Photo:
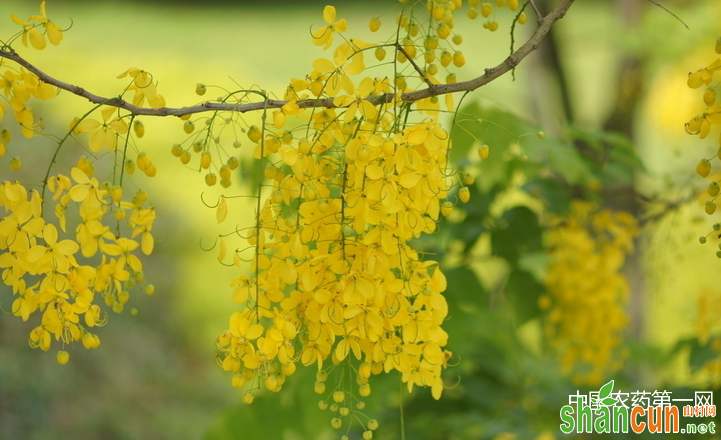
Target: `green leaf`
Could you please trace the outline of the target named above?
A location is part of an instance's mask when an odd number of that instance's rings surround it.
[[[689,357],[689,365],[692,371],[693,372],[697,371],[710,361],[719,358],[719,353],[713,350],[711,341],[704,345],[701,345],[697,339],[693,339],[693,341],[690,345],[691,349]]]
[[[522,162],[520,158],[520,150],[511,152],[511,146],[519,143],[519,135],[529,132],[528,125],[515,115],[496,108],[483,108],[475,101],[460,109],[458,120],[452,134],[452,148],[449,156],[452,163],[457,163],[477,153],[475,150],[482,144],[487,144],[490,149],[489,157],[479,162],[479,175],[483,176],[477,183],[481,189],[486,191],[498,184],[507,185],[514,171]]]
[[[447,280],[448,288],[445,295],[460,305],[481,304],[485,303],[488,294],[478,278],[477,274],[469,266],[460,266],[444,272]]]
[[[608,397],[608,398],[603,399],[602,402],[607,406],[615,405],[616,404],[618,400],[613,398]]]
[[[545,286],[538,281],[532,274],[521,270],[513,270],[509,275],[505,290],[512,303],[517,316],[519,325],[540,315],[540,310],[538,307],[538,300],[539,296],[546,292]]]
[[[310,391],[315,380],[315,372],[309,368],[299,368],[292,380],[284,385],[283,393],[261,393],[252,404],[237,403],[228,407],[220,413],[203,436],[204,440],[264,439],[307,438],[311,439],[323,438],[331,430],[327,414],[317,408],[319,396]],[[268,414],[274,414],[273,420],[283,420],[285,423],[271,423]]]
[[[496,184],[508,183],[515,170],[522,169],[528,178],[534,178],[544,169],[560,175],[566,181],[572,184],[584,183],[592,175],[591,166],[574,145],[564,140],[548,137],[541,139],[536,134],[540,128],[516,115],[497,108],[483,107],[474,101],[460,109],[458,120],[452,134],[453,147],[450,154],[451,161],[456,164],[461,164],[471,158],[475,163],[477,151],[481,144],[487,144],[491,151],[487,159],[482,160],[478,166],[482,179],[478,179],[481,189],[487,189]],[[593,143],[598,144],[598,140],[594,138]],[[524,154],[526,159],[520,159]]]
[[[470,156],[472,147],[481,134],[477,129],[479,124],[475,120],[481,113],[481,108],[476,100],[464,106],[460,109],[456,124],[453,128],[452,135],[452,147],[449,156],[451,162],[456,163]]]
[[[588,130],[573,126],[569,134],[577,142],[589,148],[596,161],[593,165],[595,172],[605,184],[631,183],[635,172],[645,170],[645,166],[636,151],[632,142],[624,134],[599,130]]]
[[[297,216],[300,204],[300,199],[293,199],[290,204],[281,203],[280,206],[281,210],[280,213],[280,217],[284,219],[288,219]]]
[[[554,179],[546,178],[540,178],[531,181],[523,186],[523,190],[532,196],[541,199],[545,206],[551,213],[558,214],[563,214],[569,212],[571,199],[570,195],[569,188]]]
[[[258,164],[258,161],[252,158],[240,158],[240,164],[239,171],[241,175],[241,182],[252,190],[254,194],[257,193],[257,190],[263,179],[263,174]]]
[[[607,398],[611,393],[613,389],[614,380],[611,380],[600,389],[598,399],[601,400]]]
[[[547,270],[549,259],[547,252],[540,251],[542,252],[526,252],[521,255],[518,261],[518,268],[531,274],[537,280],[542,283],[543,283],[547,275]]]
[[[540,139],[536,136],[523,137],[522,145],[529,160],[546,164],[554,172],[560,174],[568,183],[575,184],[585,182],[592,174],[591,169],[588,163],[582,156],[575,147],[560,139],[548,138]],[[533,128],[529,127],[529,131]]]
[[[454,209],[464,212],[465,216],[464,220],[459,223],[446,222],[441,226],[441,230],[445,229],[450,231],[452,238],[460,240],[464,243],[464,253],[473,247],[482,234],[487,231],[485,224],[489,215],[490,207],[500,190],[498,187],[494,188],[487,192],[480,191],[476,186],[469,186],[471,197],[469,203],[460,203],[456,205]]]
[[[679,340],[671,351],[671,354],[676,354],[688,349],[689,355],[688,361],[691,372],[695,372],[700,369],[703,365],[712,360],[719,358],[719,353],[713,350],[711,341],[704,345],[700,344],[697,338],[686,338],[688,339]]]
[[[492,253],[509,261],[512,265],[516,265],[518,259],[521,254],[530,252],[534,252],[542,250],[542,232],[536,214],[527,207],[523,206],[517,206],[506,211],[499,220],[499,227],[492,232],[491,239]]]

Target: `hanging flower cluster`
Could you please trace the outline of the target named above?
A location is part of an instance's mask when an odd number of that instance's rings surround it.
[[[3,212],[0,222],[0,267],[3,284],[11,288],[13,298],[11,312],[25,321],[37,314],[40,322],[30,333],[29,346],[47,351],[58,341],[57,361],[64,365],[69,359],[68,346],[79,340],[85,348],[96,348],[101,340],[92,330],[108,321],[107,309],[120,314],[130,301],[131,291],[141,289],[152,295],[154,286],[146,283],[139,254],[149,255],[155,246],[152,231],[156,213],[142,190],[129,197],[121,185],[122,171],[113,182],[100,183],[94,176],[96,157],[81,157],[68,174],[51,175],[57,151],[44,177],[31,184],[5,180],[0,185],[0,206]],[[43,81],[35,74],[2,62],[0,66],[0,87],[24,136],[31,137],[41,132],[42,128],[28,104],[30,98],[51,99],[57,95],[57,88]],[[92,131],[88,141],[90,154],[113,153],[124,159],[128,145],[128,125],[113,106],[101,109],[102,122],[89,118],[90,113],[72,122],[68,136]],[[39,50],[46,48],[45,39],[57,46],[64,37],[60,28],[46,16],[45,1],[40,4],[40,14],[23,21],[13,14],[11,19],[23,29],[18,34],[24,44]],[[136,79],[126,90],[134,88],[152,103],[160,99],[142,71],[132,70],[127,73]],[[148,176],[155,175],[154,166],[143,152],[139,154],[138,164]],[[3,127],[0,131],[0,157],[4,155],[11,138],[9,129]],[[19,157],[9,161],[10,170],[17,171],[21,165]],[[5,121],[7,107],[0,102],[0,124]],[[123,142],[122,155],[115,150]],[[138,84],[138,77],[145,83]]]
[[[376,120],[355,122],[356,138],[349,139],[341,122],[322,123],[314,141],[303,140],[281,152],[283,167],[272,167],[273,191],[264,201],[256,227],[248,232],[248,242],[256,249],[250,266],[255,276],[238,276],[233,300],[249,307],[231,317],[230,327],[218,341],[225,354],[223,368],[236,373],[235,385],[259,375],[267,388],[278,392],[286,374],[295,371],[294,362],[317,366],[320,371],[328,360],[336,364],[350,356],[365,362],[364,372],[400,370],[407,385],[433,385],[436,398],[441,392],[440,372],[444,362],[442,349],[448,337],[440,327],[448,311],[442,294],[446,281],[435,262],[423,261],[407,242],[425,232],[434,232],[439,214],[439,199],[447,194],[443,174],[448,145],[447,133],[438,125],[429,121],[414,125],[390,139],[371,132]],[[319,133],[330,133],[329,143],[344,145],[345,154],[337,154],[337,148],[323,145]],[[362,373],[363,385],[369,376]]]
[[[66,363],[70,357],[64,346],[78,340],[87,348],[97,347],[101,341],[90,329],[106,324],[107,315],[99,305],[101,301],[115,312],[120,313],[130,299],[130,290],[137,285],[143,285],[146,293],[153,293],[153,285],[144,285],[143,266],[137,255],[138,249],[148,256],[153,250],[154,242],[151,232],[155,215],[154,210],[144,201],[125,202],[120,187],[100,186],[97,180],[76,166],[71,172],[72,179],[62,174],[49,178],[47,188],[53,195],[53,203],[44,202],[37,190],[29,190],[20,183],[3,182],[0,186],[0,205],[6,213],[0,221],[0,265],[3,283],[11,288],[15,299],[12,305],[12,313],[26,321],[36,312],[42,314],[41,323],[30,332],[30,346],[50,350],[53,339],[60,342],[62,348],[57,355],[59,363]],[[66,213],[70,207],[78,211],[80,219],[73,233],[68,234]],[[43,219],[42,210],[53,205],[58,226]],[[125,220],[122,229],[127,230],[129,237],[120,236],[121,220]],[[108,223],[108,217],[117,221],[114,230]]]
[[[622,332],[628,320],[625,309],[629,289],[625,277],[621,272],[627,255],[633,250],[633,241],[638,232],[635,219],[627,212],[599,211],[593,204],[582,201],[574,201],[569,215],[557,219],[557,225],[550,231],[549,244],[551,260],[546,280],[548,295],[540,297],[539,306],[547,312],[545,331],[553,349],[559,354],[564,372],[573,374],[575,383],[599,384],[608,372],[614,372],[618,367],[618,347],[622,339]]]
[[[439,69],[433,65],[436,50],[444,50],[436,35],[420,35],[415,16],[404,8],[398,23],[407,36],[403,43],[375,46],[346,37],[329,58],[315,59],[312,70],[305,78],[291,80],[284,97],[288,103],[273,112],[267,124],[250,126],[245,134],[255,146],[254,154],[268,182],[258,186],[256,223],[242,234],[248,245],[234,254],[235,264],[247,270],[234,280],[233,300],[244,307],[231,315],[228,329],[218,337],[219,362],[223,369],[233,373],[233,386],[250,386],[243,399],[252,403],[254,389],[263,388],[277,392],[299,364],[317,368],[316,392],[325,396],[318,405],[336,413],[331,423],[334,428],[347,427],[359,416],[350,408],[363,408],[362,398],[371,394],[370,375],[397,370],[410,392],[415,386],[430,387],[433,397],[440,398],[443,388],[441,374],[451,354],[446,348],[447,334],[441,327],[449,312],[444,296],[446,280],[437,262],[425,259],[409,243],[424,233],[435,233],[440,215],[449,215],[457,198],[447,199],[452,183],[447,161],[451,136],[440,124],[438,99],[428,98],[409,106],[398,99],[398,94],[426,86]],[[366,70],[366,51],[394,47],[399,63],[418,57],[417,45],[428,49],[423,69],[415,61],[393,77],[356,77]],[[334,35],[346,29],[345,20],[337,20],[335,8],[327,6],[323,15],[326,26],[312,32],[313,43],[329,49]],[[430,32],[437,33],[436,27],[446,26],[460,2],[435,2],[449,14],[433,15]],[[332,99],[334,108],[302,109],[296,103],[308,98]],[[226,220],[228,206],[224,198],[218,208],[218,221]],[[371,438],[376,421],[364,423],[364,438]],[[226,259],[227,247],[222,237],[219,246],[219,259]],[[294,121],[300,121],[302,136],[293,127]],[[372,31],[380,26],[377,18],[370,23]],[[460,198],[468,202],[467,189]]]
[[[703,101],[707,109],[697,115],[684,125],[686,132],[691,135],[698,135],[700,139],[705,139],[711,132],[714,125],[721,125],[721,103],[717,102],[717,90],[718,82],[714,82],[716,73],[721,70],[721,58],[717,59],[707,66],[689,74],[687,84],[690,89],[697,89],[706,86],[703,96]],[[718,173],[712,173],[712,161],[718,158],[721,151],[721,136],[717,153],[708,158],[702,158],[697,165],[696,172],[702,177],[706,178],[709,182],[706,193],[709,198],[705,200],[704,207],[706,214],[711,215],[715,213],[717,208],[716,200],[721,190]],[[709,236],[716,235],[721,228],[721,224],[715,223],[712,230],[706,235],[700,237],[699,241],[704,244]],[[715,50],[717,54],[721,54],[721,37],[716,42]],[[721,250],[717,250],[716,255],[721,259]]]
[[[721,384],[721,338],[719,338],[719,324],[721,321],[721,293],[720,293],[704,286],[699,293],[696,302],[696,319],[694,324],[696,336],[700,347],[709,348],[714,355],[705,361],[701,367],[703,372],[709,376],[713,384]]]

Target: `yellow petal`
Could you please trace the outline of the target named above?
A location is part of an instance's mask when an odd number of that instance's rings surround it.
[[[108,106],[101,110],[101,114],[104,121],[108,121],[112,115],[117,109],[116,107]]]
[[[377,110],[375,106],[367,100],[363,100],[360,104],[361,113],[365,119],[370,120],[374,120],[377,114]]]
[[[28,24],[24,21],[20,19],[13,13],[11,13],[11,17],[12,21],[19,25],[25,25]]]
[[[62,31],[56,23],[51,22],[46,25],[48,39],[50,43],[57,46],[63,38],[63,34]]]
[[[225,199],[225,197],[221,197],[220,201],[216,210],[216,217],[217,223],[221,223],[226,219],[228,212],[227,203]]]
[[[146,232],[142,235],[141,242],[141,250],[145,255],[149,255],[153,252],[154,246],[154,238],[150,232]]]
[[[258,324],[254,324],[249,327],[245,335],[244,336],[245,338],[251,340],[256,339],[260,336],[261,336],[263,332],[263,328],[262,326]]]
[[[439,400],[441,397],[443,389],[444,388],[441,379],[437,379],[433,384],[431,388],[432,396],[435,400]]]
[[[401,177],[400,182],[401,186],[405,188],[411,188],[416,186],[420,180],[421,176],[421,175],[416,173],[413,173],[409,174],[405,174]]]
[[[58,233],[56,227],[52,224],[47,224],[43,231],[43,237],[46,243],[47,244],[52,245],[57,242]]]
[[[147,72],[143,71],[139,71],[135,76],[135,83],[138,87],[142,89],[147,88],[151,85],[152,79],[151,75]],[[146,95],[150,93],[144,92]]]
[[[149,104],[151,108],[158,108],[165,107],[166,103],[165,99],[162,95],[158,94],[154,95],[156,96],[150,97],[148,98]]]
[[[361,52],[357,52],[351,59],[351,62],[344,67],[344,71],[348,74],[355,75],[360,74],[365,68],[363,57]]]
[[[43,82],[35,89],[34,94],[37,98],[46,100],[55,97],[56,93],[56,88],[48,83]]]
[[[35,49],[40,50],[44,49],[46,45],[45,36],[35,28],[31,28],[31,29],[27,31],[29,35],[29,39],[31,44]]]
[[[290,166],[292,166],[296,164],[300,156],[300,152],[296,149],[290,146],[284,146],[279,149],[279,153],[282,158],[284,163]]]
[[[687,84],[689,88],[695,89],[701,87],[704,83],[702,74],[704,70],[701,70],[694,73],[689,73],[688,79],[687,80]]]
[[[286,116],[284,112],[280,111],[277,111],[273,113],[274,128],[278,129],[282,128],[285,124],[286,120]]]
[[[374,164],[368,166],[365,171],[366,171],[366,175],[369,179],[374,180],[380,179],[384,176],[384,172],[382,168],[379,166]]]
[[[245,303],[250,295],[250,286],[246,284],[238,286],[234,291],[232,298],[234,302],[241,304]]]
[[[297,104],[296,100],[291,100],[282,106],[281,111],[287,115],[292,115],[298,112],[299,108]]]
[[[362,294],[366,299],[371,299],[374,295],[374,288],[372,283],[366,279],[362,278],[357,279],[355,284],[356,290]]]
[[[109,125],[112,131],[119,134],[126,134],[128,131],[128,125],[124,120],[120,119],[116,119],[112,121]]]
[[[331,296],[330,292],[326,289],[320,289],[315,292],[314,296],[314,300],[321,304],[325,304],[331,300]]]
[[[338,344],[335,351],[335,355],[338,359],[340,361],[344,360],[348,355],[350,350],[350,347],[348,343],[347,339],[342,339]]]
[[[320,58],[313,61],[313,66],[314,70],[322,74],[334,71],[337,67],[329,60],[324,58]]]
[[[337,32],[344,32],[347,28],[347,23],[346,19],[342,19],[337,22],[333,24],[333,29]]]
[[[326,5],[323,11],[323,17],[325,22],[330,25],[331,23],[332,25],[335,20],[336,16],[336,9],[335,7],[331,5]]]
[[[313,270],[308,269],[303,272],[301,278],[301,282],[303,289],[307,292],[312,292],[317,285],[317,277]]]
[[[246,368],[249,369],[255,369],[259,367],[260,365],[260,359],[258,355],[254,353],[247,353],[242,358]]]
[[[325,48],[329,47],[332,42],[332,38],[333,34],[332,30],[328,27],[323,27],[318,29],[312,33],[312,41],[314,45],[319,46],[325,46]]]
[[[75,132],[80,133],[92,131],[96,129],[100,126],[100,122],[92,119],[84,119],[75,126]]]
[[[98,152],[102,150],[105,144],[105,129],[99,129],[92,133],[89,142],[89,146],[92,152]]]
[[[25,259],[30,263],[36,262],[47,252],[47,248],[43,246],[37,245],[29,249],[25,254]]]

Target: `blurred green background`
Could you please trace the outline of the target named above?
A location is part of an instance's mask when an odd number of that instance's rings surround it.
[[[218,232],[213,213],[200,199],[213,201],[221,191],[206,189],[198,172],[184,167],[169,154],[171,144],[182,135],[182,121],[145,119],[144,148],[158,165],[158,176],[152,180],[138,177],[133,184],[146,188],[158,210],[156,253],[146,261],[146,277],[156,285],[156,295],[139,299],[139,315],[111,315],[109,324],[97,331],[103,342],[98,350],[73,349],[69,365],[57,365],[53,355],[28,348],[27,335],[34,325],[10,316],[10,295],[0,289],[0,439],[179,439],[334,438],[327,413],[317,410],[318,396],[312,393],[313,374],[301,368],[279,395],[262,395],[251,407],[240,404],[240,392],[230,386],[230,377],[215,365],[215,339],[236,307],[230,300],[230,282],[238,273],[218,264],[214,252],[204,252]],[[603,129],[614,109],[619,67],[629,56],[642,61],[643,86],[626,93],[634,98],[630,122],[634,147],[648,169],[631,180],[639,192],[668,201],[685,197],[703,184],[692,173],[698,158],[716,152],[712,141],[705,147],[683,133],[683,123],[698,112],[699,97],[685,86],[686,72],[711,63],[721,10],[715,1],[665,1],[692,29],[688,29],[653,3],[639,0],[578,1],[558,26],[555,36],[568,100],[565,116],[559,86],[541,53],[519,66],[514,83],[509,75],[468,97],[519,115],[553,135],[559,135],[568,122],[587,132]],[[323,51],[310,43],[309,25],[321,25],[324,2],[126,2],[49,1],[48,15],[63,26],[73,21],[62,45],[39,52],[15,48],[48,74],[109,97],[125,84],[114,77],[133,65],[152,72],[170,106],[192,105],[199,100],[194,91],[197,82],[230,88],[257,85],[281,96],[289,79],[303,77]],[[457,363],[446,372],[450,383],[458,383],[437,403],[426,389],[417,389],[405,404],[407,438],[435,439],[560,439],[558,411],[577,388],[560,373],[557,363],[540,349],[537,319],[519,327],[513,311],[501,304],[490,304],[487,296],[504,274],[498,258],[483,255],[482,243],[470,265],[450,266],[448,296],[453,316],[446,327]],[[644,277],[644,293],[633,307],[639,316],[627,342],[632,354],[616,378],[633,388],[685,390],[709,386],[711,378],[695,371],[686,350],[672,351],[679,340],[694,337],[697,292],[716,288],[718,263],[711,250],[699,246],[696,238],[707,233],[708,225],[698,220],[702,205],[689,204],[657,221],[643,234],[640,262],[628,277]],[[507,31],[490,34],[477,22],[461,21],[455,30],[463,34],[467,65],[458,78],[467,79],[504,59],[510,45]],[[366,412],[382,421],[376,438],[399,438],[397,377],[376,378]],[[383,18],[389,25],[395,16],[394,2],[345,2],[338,3],[338,14],[350,22],[348,34],[372,42],[367,26],[370,17],[389,11]],[[61,133],[73,117],[88,111],[87,103],[66,96],[38,106],[48,132]],[[51,155],[52,140],[13,141],[8,156],[23,154],[26,168],[43,167]],[[16,31],[9,12],[25,17],[36,12],[36,2],[5,0],[0,7],[0,35],[7,36]],[[426,246],[454,246],[462,236],[444,236]],[[629,17],[628,3],[638,3],[638,18]],[[239,223],[249,220],[240,205],[235,208]],[[3,162],[0,166],[2,179],[14,179]],[[244,193],[242,183],[231,190]]]

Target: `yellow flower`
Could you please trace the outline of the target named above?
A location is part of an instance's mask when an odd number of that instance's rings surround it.
[[[684,125],[687,133],[694,135],[698,134],[700,139],[704,139],[709,134],[711,125],[712,124],[721,125],[721,104],[717,103],[706,109],[702,114],[698,115]]]
[[[69,194],[71,199],[76,202],[82,202],[86,200],[90,202],[91,206],[99,206],[102,198],[98,190],[99,184],[96,178],[89,178],[84,172],[78,168],[73,168],[71,171],[71,175],[73,179],[77,184],[71,188]]]
[[[313,39],[313,44],[317,46],[324,46],[324,49],[328,49],[331,45],[333,41],[333,34],[336,32],[344,32],[347,27],[347,23],[346,19],[335,21],[336,17],[336,8],[330,5],[324,7],[323,16],[324,20],[327,25],[314,31],[312,35]]]
[[[43,236],[46,246],[38,245],[32,247],[28,252],[26,256],[27,261],[35,271],[42,272],[42,266],[49,263],[55,272],[67,274],[71,263],[68,258],[79,250],[79,246],[75,241],[69,240],[58,241],[58,232],[56,228],[53,224],[46,224],[43,230]]]
[[[128,126],[126,122],[117,116],[111,119],[112,114],[118,110],[114,107],[106,107],[101,112],[103,123],[93,119],[85,119],[76,125],[72,122],[71,127],[75,125],[74,134],[93,131],[94,132],[90,135],[89,146],[92,152],[100,152],[104,147],[110,151],[114,151],[117,144],[117,137],[127,134],[128,130]]]
[[[348,123],[355,117],[356,113],[360,113],[361,117],[365,119],[365,120],[374,121],[377,115],[377,109],[372,103],[360,96],[353,97],[345,95],[347,96],[336,97],[333,101],[336,106],[341,107],[348,107],[344,114],[344,122]]]
[[[699,69],[697,72],[691,73],[690,72],[687,80],[687,84],[689,88],[695,89],[700,87],[703,85],[709,85],[712,81],[715,74],[716,70],[721,69],[721,59],[718,59],[705,68]]]
[[[40,50],[44,49],[46,44],[44,35],[36,27],[40,25],[44,27],[49,41],[54,45],[58,45],[63,38],[62,31],[58,25],[47,18],[46,11],[46,1],[40,3],[40,15],[33,15],[28,20],[37,22],[38,25],[34,24],[29,23],[18,18],[15,14],[11,14],[12,21],[19,25],[23,26],[24,30],[22,36],[22,42],[27,48],[29,42],[35,49]]]
[[[155,108],[164,107],[166,103],[162,95],[158,94],[156,86],[153,82],[153,76],[148,72],[134,67],[129,69],[117,76],[118,80],[119,79],[129,76],[134,79],[126,89],[128,91],[134,91],[133,105],[142,106],[147,98],[150,107]]]

